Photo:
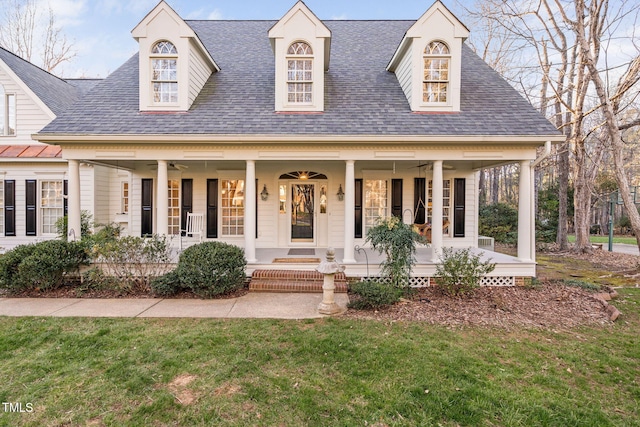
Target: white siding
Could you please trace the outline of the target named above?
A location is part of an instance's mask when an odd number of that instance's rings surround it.
[[[405,54],[400,63],[395,73],[399,83],[403,90],[409,102],[411,103],[412,95],[412,53],[411,55],[412,50],[408,49]]]
[[[198,95],[211,74],[212,70],[199,50],[193,40],[190,44],[189,55],[189,91],[188,104],[190,107]]]
[[[31,138],[31,135],[38,132],[53,119],[14,81],[5,73],[0,70],[0,82],[4,87],[5,92],[9,94],[13,93],[16,94],[16,136],[4,136],[0,137],[0,144],[5,145],[11,145],[28,144],[35,145],[39,143]]]
[[[55,236],[43,236],[41,230],[40,189],[41,182],[45,180],[60,180],[67,179],[68,166],[66,162],[35,162],[31,163],[23,162],[1,162],[0,169],[4,173],[0,175],[0,181],[9,180],[15,180],[15,200],[16,230],[16,236],[8,236],[0,235],[0,248],[7,250],[21,244],[33,243],[39,241],[57,237]],[[36,236],[26,236],[26,180],[37,180],[37,199],[38,207],[36,216],[37,220]],[[82,183],[92,183],[92,168],[83,165],[80,171]],[[91,200],[84,195],[81,203],[82,209],[93,211]]]
[[[93,169],[94,176],[93,185],[93,201],[94,210],[93,214],[95,222],[99,224],[105,224],[113,221],[113,212],[109,210],[110,205],[111,185],[116,179],[113,172],[115,170],[106,167],[98,166],[94,166]],[[81,195],[84,195],[83,189],[81,189]]]

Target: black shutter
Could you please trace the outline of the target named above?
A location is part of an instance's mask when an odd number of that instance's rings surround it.
[[[181,188],[182,197],[181,210],[181,218],[180,229],[182,230],[186,229],[186,225],[187,213],[193,213],[193,179],[182,179]]]
[[[403,179],[392,179],[391,206],[392,207],[391,212],[392,216],[402,218],[403,196]]]
[[[355,238],[363,238],[363,179],[355,179],[355,219],[354,217],[355,225]]]
[[[218,238],[218,211],[217,207],[218,197],[218,179],[207,179],[207,206],[206,219],[207,217],[206,226],[207,238]]]
[[[258,191],[258,180],[256,177],[256,189],[255,194],[256,192],[255,199],[255,237],[257,240],[258,236],[258,196],[259,198]]]
[[[414,217],[413,222],[417,224],[424,224],[426,221],[426,214],[425,210],[426,202],[426,178],[414,178]]]
[[[141,231],[141,235],[144,237],[149,236],[153,234],[153,179],[142,179],[142,194]]]
[[[5,236],[16,236],[15,219],[16,219],[15,210],[15,180],[8,180],[4,182],[4,215],[5,221],[4,228]]]
[[[37,233],[37,180],[26,180],[26,236],[35,236]]]
[[[68,216],[68,180],[63,180],[63,216]]]
[[[465,209],[466,187],[466,180],[463,178],[456,178],[454,182],[454,237],[465,237]]]

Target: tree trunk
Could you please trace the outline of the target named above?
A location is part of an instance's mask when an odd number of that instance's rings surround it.
[[[568,249],[568,193],[569,171],[569,143],[566,142],[561,145],[558,161],[558,218],[558,228],[556,242],[560,250],[565,251]]]
[[[492,184],[491,194],[492,200],[492,204],[496,205],[499,201],[499,175],[500,169],[499,167],[495,167],[492,171],[492,180],[491,184]]]

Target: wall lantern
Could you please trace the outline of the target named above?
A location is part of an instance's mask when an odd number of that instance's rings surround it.
[[[340,183],[339,189],[337,194],[339,202],[344,200],[344,193],[341,185]]]
[[[266,201],[268,198],[269,194],[266,187],[266,183],[263,187],[263,189],[260,194],[261,196],[262,201]]]

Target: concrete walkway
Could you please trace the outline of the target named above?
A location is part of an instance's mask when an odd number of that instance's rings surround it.
[[[94,299],[72,298],[0,298],[0,316],[41,316],[64,317],[126,317],[165,318],[260,318],[283,319],[307,319],[328,317],[318,313],[317,307],[322,300],[322,293],[249,293],[239,298],[206,300],[198,299]],[[335,302],[346,311],[348,300],[347,294],[335,294]]]

